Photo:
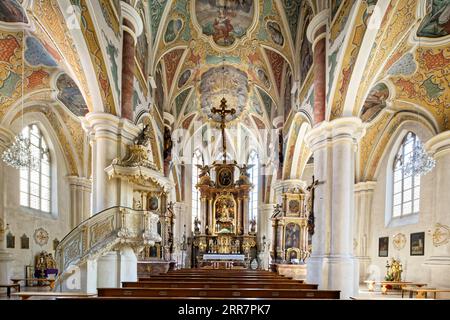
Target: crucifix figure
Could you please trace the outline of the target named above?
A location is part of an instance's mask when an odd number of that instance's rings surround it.
[[[309,201],[310,211],[308,221],[308,230],[311,236],[312,235],[314,234],[314,226],[315,228],[314,219],[314,206],[315,188],[319,185],[325,183],[323,182],[319,182],[319,180],[315,179],[315,177],[313,174],[312,179],[312,184],[307,187],[307,191],[310,191],[310,196]]]
[[[226,125],[225,124],[225,118],[227,114],[231,114],[232,115],[236,113],[236,109],[232,108],[228,110],[227,107],[227,102],[225,98],[223,97],[221,101],[221,104],[219,108],[213,107],[211,110],[212,113],[217,114],[221,117],[221,122],[220,127],[222,131],[222,136],[223,156],[223,163],[226,163],[226,146],[225,129]]]

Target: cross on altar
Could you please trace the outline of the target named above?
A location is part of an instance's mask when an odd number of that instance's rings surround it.
[[[221,103],[220,108],[213,107],[211,110],[212,113],[217,114],[221,117],[220,127],[222,131],[222,139],[223,145],[222,143],[223,149],[223,163],[226,163],[226,146],[225,129],[226,125],[225,124],[225,118],[227,114],[231,114],[232,115],[236,113],[236,109],[232,108],[228,110],[227,107],[227,102],[225,98],[223,97],[221,101]]]

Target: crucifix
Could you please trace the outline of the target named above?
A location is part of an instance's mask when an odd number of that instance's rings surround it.
[[[315,179],[315,177],[313,174],[312,179],[312,183],[307,187],[307,191],[310,191],[310,212],[308,220],[308,226],[309,232],[312,236],[314,233],[314,226],[315,228],[314,219],[314,206],[315,188],[319,185],[325,183],[323,182],[319,182],[319,180]]]
[[[212,113],[217,114],[221,117],[220,127],[222,131],[222,136],[223,156],[223,162],[225,165],[226,161],[226,146],[225,129],[226,127],[225,122],[225,118],[227,114],[231,114],[232,115],[236,113],[236,109],[232,108],[228,110],[225,97],[223,97],[219,108],[213,107],[211,110]]]

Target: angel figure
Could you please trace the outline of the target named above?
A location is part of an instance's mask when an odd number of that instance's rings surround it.
[[[200,171],[199,178],[203,178],[201,177],[208,175],[209,177],[210,171],[210,167],[207,165],[203,165],[205,166],[197,164],[196,166],[200,169]]]

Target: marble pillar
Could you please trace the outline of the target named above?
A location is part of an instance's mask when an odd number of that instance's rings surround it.
[[[134,89],[133,91],[135,72],[135,54],[137,38],[142,32],[143,26],[142,20],[136,10],[130,5],[121,0],[121,4],[123,16],[123,23],[122,27],[123,31],[122,54],[122,65],[121,110],[122,119],[123,118],[133,121],[133,97]],[[143,70],[141,71],[145,72],[147,71]]]
[[[370,264],[369,249],[369,244],[368,242],[370,238],[369,232],[370,228],[370,222],[372,206],[372,201],[375,188],[377,182],[371,181],[370,181],[356,183],[354,188],[355,202],[355,213],[354,234],[355,236],[353,242],[354,254],[359,263],[359,283],[363,283],[367,279],[368,273],[368,268]]]
[[[70,190],[70,200],[71,208],[70,206],[71,227],[72,229],[82,222],[87,219],[91,216],[90,209],[91,211],[91,197],[92,183],[90,179],[82,177],[74,176],[68,176],[67,178],[69,182]]]
[[[429,256],[425,262],[425,266],[431,270],[429,287],[446,288],[450,288],[450,213],[449,215],[450,201],[449,193],[450,187],[450,131],[445,131],[428,140],[425,144],[425,148],[433,157],[437,162],[432,172],[435,178],[434,182],[435,210],[433,214],[433,220],[435,224],[431,231],[432,245],[429,249]],[[446,295],[447,299],[450,295]]]
[[[127,146],[132,143],[141,130],[135,125],[125,119],[121,119],[111,114],[96,112],[91,112],[86,115],[83,125],[84,129],[88,132],[92,149],[92,193],[91,214],[94,215],[108,208],[121,205],[121,206],[132,207],[133,201],[133,194],[129,189],[129,182],[119,179],[110,179],[105,169],[116,159],[122,159],[127,154]]]
[[[341,298],[346,299],[358,292],[358,264],[353,254],[354,195],[355,161],[357,146],[358,142],[365,132],[360,119],[351,117],[352,118],[342,118],[329,122],[323,122],[307,133],[306,140],[313,152],[315,161],[314,175],[320,182],[315,194],[315,233],[312,241],[312,254],[308,261],[308,269],[307,276],[308,282],[319,283],[319,288],[341,290]]]
[[[314,124],[318,124],[325,120],[326,110],[326,36],[327,24],[329,16],[329,9],[322,9],[311,21],[307,30],[307,34],[308,40],[312,43],[313,57],[314,94]]]

